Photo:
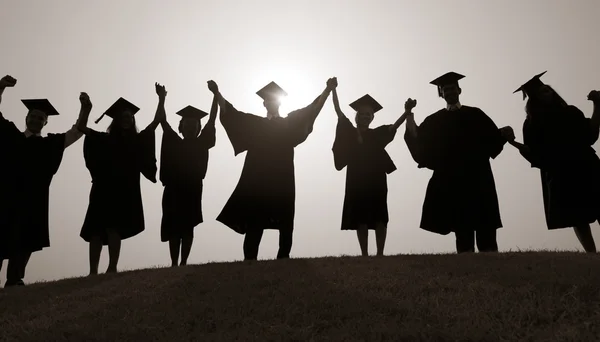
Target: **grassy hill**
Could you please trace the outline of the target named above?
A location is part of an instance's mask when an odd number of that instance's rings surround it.
[[[381,341],[600,341],[600,256],[577,253],[528,253],[489,255],[413,255],[378,258],[349,257],[209,264],[171,269],[152,269],[34,284],[26,287],[0,290],[0,341],[268,341]]]

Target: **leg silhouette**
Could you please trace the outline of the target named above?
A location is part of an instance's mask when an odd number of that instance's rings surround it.
[[[376,236],[377,252],[377,256],[382,256],[384,255],[384,251],[387,234],[387,227],[385,224],[379,223],[378,224],[376,228]]]
[[[108,233],[108,238],[109,260],[109,264],[107,269],[107,273],[117,273],[117,267],[119,259],[121,246],[121,239],[119,233],[111,229]]]
[[[591,231],[590,224],[585,224],[587,225],[582,225],[574,227],[575,234],[586,252],[591,253],[596,253],[596,247],[594,239]]]
[[[193,234],[189,234],[189,235],[183,237],[181,243],[181,266],[183,266],[187,265],[188,258],[190,254],[193,243],[193,238],[194,240]]]
[[[97,275],[98,271],[101,253],[103,245],[102,237],[98,236],[94,236],[91,240],[89,244],[89,253],[90,271],[90,275]]]
[[[290,257],[291,250],[293,241],[293,227],[289,227],[279,230],[279,248],[278,252],[277,259],[286,259]]]
[[[171,238],[169,241],[169,246],[171,261],[171,267],[177,267],[178,263],[180,250],[181,240],[180,238]]]
[[[260,242],[262,238],[263,234],[263,229],[253,227],[247,231],[245,236],[244,243],[243,247],[245,260],[257,260],[259,250]]]
[[[357,235],[361,251],[361,255],[364,256],[368,256],[368,229],[366,225],[361,224],[360,226],[359,224],[357,231]]]
[[[468,253],[475,252],[475,231],[470,229],[460,229],[455,232],[456,238],[456,247],[457,253]]]

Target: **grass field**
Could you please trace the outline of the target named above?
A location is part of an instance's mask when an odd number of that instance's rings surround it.
[[[352,341],[600,341],[600,255],[579,253],[528,252],[491,255],[407,255],[378,258],[347,257],[210,264],[177,268],[151,269],[29,285],[25,287],[0,290],[0,341],[7,341]]]

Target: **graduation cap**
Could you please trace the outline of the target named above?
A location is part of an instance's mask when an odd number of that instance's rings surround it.
[[[60,114],[58,112],[47,99],[23,99],[22,102],[27,108],[30,111],[34,111],[34,110],[42,112],[48,116],[55,116]]]
[[[192,106],[189,106],[189,105],[177,112],[175,113],[181,116],[183,118],[190,118],[200,120],[209,114],[205,112]]]
[[[136,106],[124,98],[121,97],[102,114],[95,122],[96,124],[106,115],[113,119],[118,115],[126,111],[130,111],[134,115],[139,111],[139,107]]]
[[[541,73],[536,75],[512,93],[516,93],[522,90],[523,94],[523,100],[525,100],[527,96],[533,92],[540,87],[544,85],[544,83],[539,79],[548,71],[545,71]]]
[[[377,101],[368,94],[367,94],[348,105],[358,112],[361,108],[367,107],[372,109],[374,114],[383,108]]]
[[[443,98],[443,92],[442,90],[444,86],[453,85],[457,85],[458,87],[458,81],[463,78],[466,77],[462,75],[455,72],[449,72],[437,78],[430,82],[430,84],[436,85],[438,89],[438,95]]]
[[[271,82],[255,93],[259,96],[264,100],[266,101],[268,100],[279,99],[280,97],[284,97],[288,95],[281,87],[274,82]]]

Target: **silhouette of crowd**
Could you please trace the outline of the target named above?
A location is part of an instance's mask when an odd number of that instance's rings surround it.
[[[22,132],[0,113],[0,268],[4,259],[8,260],[6,287],[24,285],[25,270],[32,253],[50,246],[48,217],[50,184],[61,163],[64,151],[84,135],[83,157],[92,180],[88,208],[79,236],[89,244],[90,275],[97,274],[102,248],[108,245],[109,261],[107,272],[117,272],[121,241],[138,235],[146,228],[140,187],[141,175],[155,184],[159,179],[164,188],[162,203],[161,241],[169,243],[172,266],[186,265],[193,243],[195,227],[204,221],[202,210],[203,183],[209,163],[209,151],[216,143],[215,125],[217,114],[236,155],[246,151],[245,162],[237,185],[216,220],[245,237],[243,247],[245,260],[256,260],[264,229],[279,230],[278,260],[289,258],[292,247],[295,207],[294,148],[305,141],[330,94],[338,119],[332,151],[335,169],[347,171],[341,230],[356,230],[362,256],[368,256],[368,230],[375,230],[378,257],[383,255],[389,218],[387,200],[387,176],[397,168],[385,149],[394,139],[399,127],[405,122],[404,141],[418,167],[433,170],[423,203],[420,228],[438,234],[455,233],[457,253],[476,252],[498,252],[496,233],[502,225],[495,183],[490,161],[499,155],[508,142],[540,173],[547,229],[572,228],[586,252],[597,252],[589,224],[600,219],[600,160],[592,146],[598,140],[600,129],[600,91],[591,91],[587,97],[595,106],[590,119],[576,107],[568,104],[553,88],[541,81],[542,73],[535,76],[516,90],[526,99],[523,143],[516,142],[512,127],[499,128],[482,109],[461,104],[459,82],[464,76],[450,71],[431,82],[447,106],[426,117],[420,125],[416,124],[413,111],[418,101],[409,98],[404,105],[404,112],[393,124],[370,128],[374,115],[383,108],[369,93],[349,104],[355,112],[354,123],[343,113],[338,98],[336,77],[327,80],[325,89],[309,104],[282,117],[279,112],[281,99],[288,94],[273,81],[257,92],[267,112],[266,117],[239,111],[223,97],[214,81],[207,81],[208,88],[214,95],[210,114],[189,105],[176,112],[181,118],[176,132],[167,122],[165,107],[167,91],[163,85],[155,84],[158,103],[153,122],[138,132],[135,115],[140,108],[121,97],[94,122],[108,116],[112,121],[105,133],[87,127],[93,103],[87,93],[79,94],[81,109],[76,123],[65,133],[40,135],[49,118],[60,114],[47,99],[24,99],[26,131]],[[159,172],[155,148],[155,132],[159,125],[163,129]],[[5,89],[16,85],[18,80],[8,75],[0,79],[0,102]],[[201,120],[207,116],[208,120],[202,128]]]

